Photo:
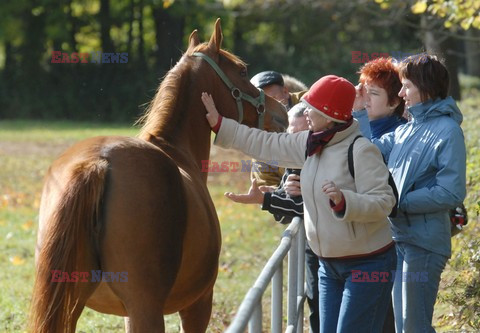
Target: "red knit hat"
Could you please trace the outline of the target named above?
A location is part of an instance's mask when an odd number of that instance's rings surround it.
[[[336,122],[345,123],[352,118],[352,109],[356,94],[354,85],[346,79],[344,78],[333,75],[329,75],[321,78],[313,84],[307,93],[301,99],[308,107],[315,111],[319,112],[326,118]]]

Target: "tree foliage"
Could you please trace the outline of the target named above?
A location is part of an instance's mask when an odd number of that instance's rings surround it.
[[[473,0],[435,0],[429,3],[425,0],[421,0],[412,5],[411,9],[414,14],[422,14],[427,11],[432,14],[444,19],[444,24],[446,28],[450,28],[456,25],[460,25],[465,31],[472,27],[480,30],[480,2]]]
[[[412,14],[411,5],[418,9],[419,5],[396,0],[385,1],[381,0],[323,0],[125,0],[18,0],[0,2],[0,118],[27,117],[44,118],[93,119],[101,121],[132,121],[142,110],[142,105],[150,100],[162,76],[178,60],[186,46],[188,36],[193,29],[197,29],[204,40],[210,36],[214,20],[221,16],[224,35],[224,46],[240,56],[250,64],[250,75],[262,70],[272,69],[292,75],[310,85],[320,76],[331,73],[345,76],[354,82],[358,81],[357,72],[361,64],[353,61],[351,52],[360,52],[362,62],[372,59],[373,54],[402,55],[424,51],[426,45],[421,21],[438,2],[429,3],[423,14]],[[89,53],[96,52],[128,52],[128,64],[52,63],[52,51]],[[444,52],[457,58],[460,68],[467,62],[449,40],[444,42],[448,47]],[[440,31],[436,22],[429,21],[428,29]],[[463,6],[465,12],[470,13],[472,8]]]
[[[458,26],[465,30],[467,30],[472,27],[480,30],[480,2],[475,0],[417,0],[410,4],[410,5],[406,2],[395,0],[373,0],[383,9],[387,9],[394,5],[409,6],[411,11],[413,14],[422,15],[429,14],[438,17],[442,19],[446,28],[454,28]]]

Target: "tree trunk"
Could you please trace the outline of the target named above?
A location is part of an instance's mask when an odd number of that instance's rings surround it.
[[[133,39],[133,28],[135,9],[135,0],[130,0],[129,13],[129,20],[128,25],[129,27],[127,41],[127,52],[129,56],[129,57],[133,61],[131,52],[132,51]]]
[[[450,75],[450,81],[449,94],[456,100],[461,100],[461,93],[459,80],[458,75],[458,70],[460,61],[458,54],[461,54],[459,50],[460,43],[458,39],[456,39],[449,37],[443,41],[440,46],[445,56],[445,64]]]
[[[101,32],[100,30],[101,40],[101,46],[103,52],[114,52],[114,48],[112,40],[110,36],[111,23],[110,12],[110,0],[100,0],[100,8],[99,17]]]
[[[440,29],[444,29],[442,24],[441,28],[438,21],[422,15],[421,23],[423,34],[423,38],[427,53],[437,55],[441,58],[445,58],[445,65],[449,73],[450,77],[449,93],[453,98],[457,100],[461,99],[460,85],[458,78],[458,61],[456,53],[458,52],[458,43],[453,38],[441,36],[441,35],[435,32]],[[426,21],[430,19],[430,23]]]
[[[5,67],[3,71],[1,72],[4,74],[4,78],[8,81],[6,82],[13,80],[12,76],[15,71],[15,66],[16,66],[15,62],[14,53],[14,49],[11,42],[7,40],[5,43]]]
[[[77,32],[76,18],[72,16],[72,0],[68,0],[67,5],[67,19],[70,25],[69,36],[70,40],[71,48],[73,52],[77,52],[77,45],[76,41],[75,36]]]
[[[144,0],[139,0],[138,6],[137,10],[138,10],[139,32],[138,54],[139,60],[139,64],[140,64],[142,68],[146,67],[145,51],[144,38],[143,14],[144,6]]]
[[[468,75],[476,76],[480,77],[480,30],[475,29],[471,27],[466,33],[468,37],[477,39],[476,41],[468,40],[465,43],[467,69],[466,71]]]
[[[45,51],[45,13],[38,15],[33,15],[29,9],[24,14],[26,28],[24,41],[21,47],[21,65],[26,76],[35,75],[40,71],[40,63]]]
[[[185,17],[176,17],[170,14],[169,9],[165,9],[161,6],[157,6],[152,8],[155,23],[156,43],[156,58],[157,68],[161,70],[163,73],[169,70],[179,59],[181,55],[183,34],[185,22]]]
[[[243,36],[244,31],[243,24],[243,20],[241,15],[237,15],[234,19],[233,30],[233,47],[234,53],[242,57],[246,56],[246,51],[245,42],[246,42]]]

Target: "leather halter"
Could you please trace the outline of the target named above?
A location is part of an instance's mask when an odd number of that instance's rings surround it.
[[[198,52],[194,52],[193,56],[201,58],[208,62],[215,71],[220,77],[225,84],[230,90],[233,98],[236,100],[237,108],[239,116],[238,122],[242,124],[243,118],[243,105],[242,100],[246,101],[253,105],[256,109],[258,116],[258,128],[262,130],[264,125],[265,105],[265,95],[263,90],[259,89],[261,95],[255,98],[241,91],[236,87],[233,84],[217,64],[208,56],[202,53]]]

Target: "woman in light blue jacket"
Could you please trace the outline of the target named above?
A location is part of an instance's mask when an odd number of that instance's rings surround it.
[[[373,142],[380,148],[394,178],[399,194],[399,214],[391,220],[393,235],[397,250],[397,268],[393,291],[396,332],[436,332],[432,326],[433,309],[438,291],[441,274],[451,253],[450,221],[448,210],[462,204],[466,193],[466,151],[463,132],[460,126],[463,117],[454,100],[447,96],[449,81],[448,71],[435,56],[425,55],[421,58],[413,56],[402,61],[399,66],[402,88],[398,95],[404,99],[412,120]]]

